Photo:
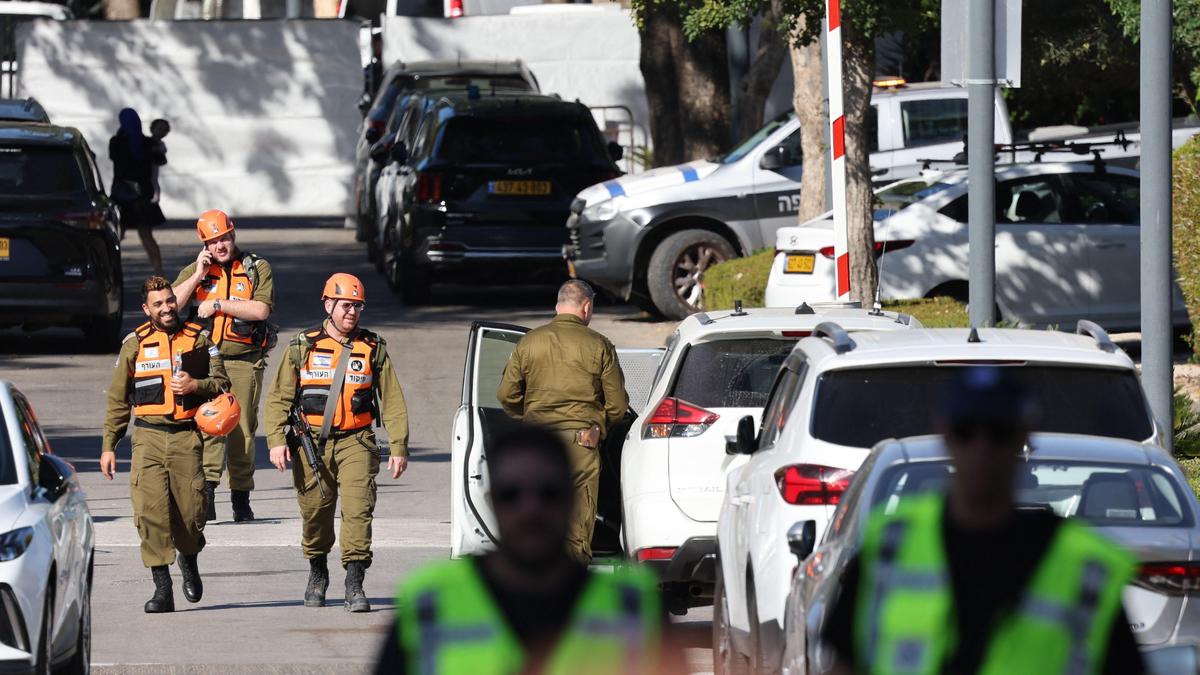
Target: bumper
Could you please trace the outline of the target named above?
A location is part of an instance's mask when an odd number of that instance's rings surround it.
[[[416,229],[410,254],[413,265],[434,273],[453,273],[457,275],[492,275],[497,273],[516,274],[523,280],[543,272],[564,277],[567,271],[561,255],[566,233],[560,228],[548,226],[542,223],[463,223],[460,216],[449,215],[437,210],[422,210],[410,214]]]
[[[813,256],[813,269],[811,274],[786,273],[784,270],[787,254],[776,255],[772,263],[764,297],[764,307],[797,307],[802,303],[831,302],[836,300],[834,263],[819,253],[804,251]]]
[[[601,287],[625,299],[629,298],[632,290],[634,271],[633,263],[637,248],[638,237],[642,228],[619,212],[612,220],[597,222],[581,220],[579,214],[573,212],[566,222],[570,242],[562,249],[562,256],[572,261],[575,276]]]
[[[115,289],[108,291],[96,279],[76,282],[0,282],[0,327],[23,324],[52,325],[66,325],[74,323],[81,318],[105,316],[117,311],[119,304],[119,291]]]
[[[677,548],[673,556],[668,559],[646,561],[642,564],[655,571],[663,584],[683,583],[699,583],[710,588],[715,582],[716,536],[690,537]]]

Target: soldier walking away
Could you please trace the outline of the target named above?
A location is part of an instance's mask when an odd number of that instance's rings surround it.
[[[436,563],[411,575],[399,588],[394,622],[386,635],[374,672],[381,674],[534,673],[589,673],[593,675],[684,672],[682,651],[670,648],[664,640],[667,622],[655,576],[644,568],[620,566],[609,573],[591,571],[568,553],[565,542],[572,525],[574,471],[559,432],[520,424],[488,446],[487,461],[491,484],[490,498],[499,535],[497,552],[480,557]]]
[[[258,424],[258,408],[267,356],[276,339],[276,329],[268,320],[274,308],[274,286],[271,266],[266,260],[237,246],[234,223],[223,211],[211,210],[202,214],[197,222],[197,234],[203,246],[195,260],[180,272],[174,284],[178,305],[186,308],[194,298],[190,319],[207,327],[223,358],[234,394],[243,408],[240,424],[225,437],[204,435],[204,471],[208,496],[207,520],[216,520],[215,491],[226,465],[235,522],[252,521],[255,517],[250,505],[250,492],[254,489],[255,447],[254,439]]]
[[[202,440],[193,419],[206,400],[220,394],[229,384],[219,353],[200,325],[179,320],[174,292],[164,277],[149,277],[142,286],[143,309],[149,320],[126,337],[119,352],[110,384],[100,463],[101,474],[112,481],[116,468],[115,448],[128,429],[131,408],[135,417],[129,482],[135,523],[140,537],[142,562],[152,571],[156,591],[144,607],[147,613],[172,612],[175,606],[169,569],[178,552],[185,599],[193,603],[201,600],[203,588],[196,557],[204,547],[205,501],[202,466]]]
[[[608,431],[622,419],[628,408],[629,401],[615,347],[606,337],[588,327],[593,312],[594,292],[588,284],[579,280],[569,280],[560,287],[557,298],[556,315],[552,322],[526,333],[516,346],[505,369],[497,394],[498,399],[507,414],[514,419],[546,426],[558,432],[567,446],[574,477],[576,502],[568,542],[571,555],[584,565],[591,561],[591,546],[599,487],[600,463],[599,449]]]
[[[1010,375],[1010,367],[965,367],[948,388],[942,418],[945,442],[954,467],[947,495],[917,495],[874,514],[867,524],[862,547],[843,572],[841,592],[830,613],[823,639],[834,651],[838,673],[1141,673],[1145,669],[1122,605],[1122,592],[1134,569],[1129,555],[1077,519],[1062,519],[1048,510],[1021,508],[1015,499],[1015,485],[1034,412],[1024,387]]]
[[[353,613],[371,611],[362,584],[372,560],[371,532],[380,460],[373,425],[381,419],[389,438],[388,469],[395,480],[407,469],[408,419],[403,395],[382,337],[359,326],[365,302],[365,288],[352,274],[336,273],[327,280],[322,296],[327,317],[321,325],[297,334],[290,343],[280,364],[264,410],[271,463],[283,472],[289,459],[287,429],[294,407],[305,427],[311,427],[321,463],[315,468],[298,455],[292,459],[293,480],[303,522],[302,551],[310,564],[310,575],[304,598],[306,607],[323,607],[329,582],[327,557],[335,541],[334,518],[339,490],[341,495],[341,561],[345,570],[345,608]]]

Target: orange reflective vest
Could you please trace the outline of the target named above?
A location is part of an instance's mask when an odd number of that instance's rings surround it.
[[[195,350],[197,340],[204,327],[192,322],[185,322],[181,328],[171,335],[155,328],[149,321],[134,330],[139,346],[133,366],[133,384],[131,398],[135,415],[140,417],[149,415],[166,416],[178,421],[191,419],[195,416],[197,409],[204,401],[203,397],[193,395],[176,398],[169,385],[172,377],[175,355]]]
[[[360,329],[350,344],[350,355],[339,402],[335,409],[331,429],[345,431],[370,427],[376,416],[375,391],[375,377],[378,370],[379,340],[373,333]],[[318,429],[323,425],[325,408],[333,384],[333,375],[345,346],[325,333],[322,326],[302,333],[306,343],[300,352],[301,364],[298,381],[298,393],[301,409],[312,428]]]
[[[234,299],[244,301],[252,299],[255,285],[257,281],[257,273],[251,270],[259,258],[251,253],[246,253],[242,258],[234,259],[228,269],[220,264],[211,264],[194,292],[197,301]],[[223,312],[216,312],[211,319],[199,321],[211,322],[211,337],[214,343],[218,345],[225,340],[242,344],[260,346],[264,344],[265,337],[260,329],[262,322],[248,321],[233,317]]]

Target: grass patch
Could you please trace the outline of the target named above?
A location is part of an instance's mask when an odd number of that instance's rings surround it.
[[[960,328],[969,326],[968,314],[966,305],[948,297],[941,297],[917,300],[902,300],[883,303],[886,310],[911,314],[927,328]]]
[[[702,281],[704,288],[704,309],[711,310],[732,309],[736,300],[741,300],[745,307],[763,307],[765,290],[774,256],[774,249],[763,249],[746,257],[736,258],[714,266],[705,271]]]
[[[1200,317],[1200,136],[1195,136],[1174,152],[1173,163],[1173,239],[1175,263],[1179,281],[1193,327],[1193,331],[1189,341],[1194,353],[1200,348],[1200,331],[1196,330]]]

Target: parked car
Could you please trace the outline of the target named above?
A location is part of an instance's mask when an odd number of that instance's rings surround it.
[[[406,157],[399,157],[401,177],[392,194],[391,217],[381,252],[387,281],[408,303],[426,302],[432,282],[446,280],[502,278],[509,283],[555,280],[565,277],[560,254],[567,237],[563,225],[573,195],[586,185],[621,175],[614,161],[622,156],[619,144],[605,141],[588,107],[545,95],[471,91],[444,97],[427,114]]]
[[[437,89],[441,90],[455,88],[464,90],[469,86],[477,87],[482,91],[500,89],[539,92],[539,86],[535,76],[521,60],[509,61],[428,61],[408,63],[397,61],[386,69],[378,93],[366,111],[358,136],[355,164],[355,180],[356,236],[359,241],[368,241],[373,234],[372,228],[376,219],[374,196],[374,186],[381,168],[387,162],[372,158],[371,150],[386,134],[387,126],[396,106],[409,94]]]
[[[90,603],[95,540],[92,518],[76,472],[70,464],[52,454],[51,448],[28,401],[10,382],[0,381],[0,616],[0,670],[7,672],[62,673],[89,673],[91,641],[91,618]]]
[[[795,224],[800,202],[801,153],[799,123],[791,112],[776,118],[721,158],[662,168],[588,187],[573,203],[567,224],[571,240],[564,253],[574,274],[648,310],[678,319],[701,308],[700,276],[708,266],[771,245],[776,229]],[[871,141],[871,165],[877,181],[888,182],[920,172],[920,158],[950,159],[962,150],[966,124],[966,90],[932,85],[914,85],[896,89],[877,89],[873,97],[869,123],[876,132]],[[1004,100],[996,93],[996,142],[1007,143],[1012,141]]]
[[[996,169],[996,301],[1000,318],[1032,327],[1071,326],[1081,319],[1093,320],[1111,331],[1140,330],[1139,259],[1139,180],[1135,171],[1086,162],[1007,165]],[[896,183],[878,191],[875,230],[881,293],[884,300],[947,296],[966,302],[968,273],[967,172],[961,168]],[[765,297],[766,306],[790,306],[794,303],[827,301],[835,298],[832,217],[821,217],[801,226],[780,228]],[[1173,323],[1181,333],[1191,329],[1182,293],[1177,283],[1173,289]]]
[[[738,421],[746,415],[758,420],[778,370],[798,339],[808,336],[825,321],[835,321],[850,331],[905,330],[922,326],[909,315],[869,311],[852,307],[817,305],[798,309],[753,309],[695,314],[681,322],[666,344],[666,350],[651,386],[648,402],[623,440],[620,475],[622,547],[629,559],[654,568],[663,583],[669,608],[678,614],[690,607],[710,604],[715,579],[716,527],[728,471],[744,463],[745,457],[726,453],[727,438],[735,433]]]
[[[0,99],[0,121],[30,122],[50,124],[50,119],[44,108],[35,98],[30,97],[23,99]]]
[[[785,536],[796,521],[813,520],[816,539],[822,537],[831,516],[872,447],[884,439],[933,433],[942,392],[957,368],[979,362],[1011,367],[1041,408],[1035,431],[1084,434],[1154,443],[1162,432],[1154,424],[1132,360],[1095,324],[1081,321],[1078,334],[1014,329],[934,329],[850,334],[834,325],[798,342],[774,382],[757,435],[752,416],[740,419],[734,452],[750,456],[748,462],[729,473],[717,529],[719,572],[714,601],[714,644],[732,646],[718,658],[718,673],[747,657],[765,673],[778,668],[783,645],[783,607],[794,566]]]
[[[116,209],[107,197],[90,148],[78,129],[30,123],[5,123],[0,126],[0,328],[23,326],[27,331],[49,326],[79,326],[93,347],[115,351],[122,337],[122,273]]]
[[[1034,434],[1028,445],[1028,455],[1018,469],[1016,498],[1020,509],[1046,509],[1063,518],[1081,518],[1136,556],[1141,567],[1123,594],[1124,608],[1136,641],[1145,649],[1200,644],[1200,609],[1194,608],[1200,596],[1200,564],[1194,560],[1194,544],[1200,537],[1200,507],[1183,474],[1171,456],[1156,445],[1129,440],[1056,434]],[[785,647],[781,672],[792,675],[828,672],[833,659],[818,640],[837,594],[842,568],[859,551],[867,518],[877,509],[893,511],[901,502],[919,494],[943,490],[954,469],[940,436],[928,436],[883,442],[866,458],[839,504],[822,541],[815,551],[803,536],[805,522],[797,523],[789,540],[800,565],[792,580],[784,614]]]

